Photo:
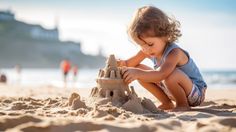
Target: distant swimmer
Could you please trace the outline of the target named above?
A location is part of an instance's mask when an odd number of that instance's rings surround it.
[[[67,59],[65,59],[61,62],[60,67],[63,73],[64,83],[66,88],[67,81],[67,77],[69,72],[71,68],[71,62]]]
[[[73,78],[74,82],[76,82],[78,73],[78,66],[76,65],[74,65],[72,69],[73,71]]]

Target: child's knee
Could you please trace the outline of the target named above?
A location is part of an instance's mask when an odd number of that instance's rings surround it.
[[[163,81],[164,84],[170,84],[177,81],[178,80],[178,76],[183,72],[177,69],[175,69],[170,75],[166,77]]]

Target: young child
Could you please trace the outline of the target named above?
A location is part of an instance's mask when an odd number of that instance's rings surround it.
[[[134,16],[132,21],[128,28],[128,33],[131,38],[136,42],[141,49],[137,54],[130,58],[126,60],[117,60],[119,66],[122,66],[122,74],[125,82],[129,83],[136,80],[145,88],[153,94],[162,104],[157,107],[164,110],[186,110],[190,109],[190,106],[196,106],[200,105],[203,101],[205,97],[205,91],[207,86],[201,75],[198,68],[187,52],[174,43],[181,35],[179,28],[179,22],[169,17],[159,9],[155,7],[151,6],[145,6],[138,9]],[[140,64],[146,57],[152,60],[154,64],[154,69],[142,64]],[[175,107],[171,100],[175,101]]]

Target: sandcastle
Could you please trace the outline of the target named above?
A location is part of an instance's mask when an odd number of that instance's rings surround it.
[[[93,101],[100,105],[106,104],[110,102],[114,106],[121,107],[127,110],[131,111],[135,113],[139,113],[156,112],[158,111],[156,107],[153,102],[149,99],[145,98],[140,99],[134,90],[133,86],[130,87],[124,82],[121,73],[121,68],[117,66],[117,63],[114,55],[110,55],[110,56],[107,60],[106,65],[104,69],[100,69],[97,80],[96,79],[97,85],[97,87],[94,87],[91,92],[90,97],[93,98]]]

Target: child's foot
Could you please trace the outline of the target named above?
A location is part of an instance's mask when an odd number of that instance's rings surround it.
[[[169,110],[174,108],[174,104],[172,103],[168,103],[166,104],[162,104],[158,106],[159,109],[164,110]]]

